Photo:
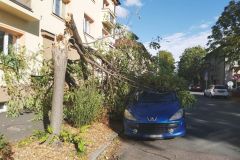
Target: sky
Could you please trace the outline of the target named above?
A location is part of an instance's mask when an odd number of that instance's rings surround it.
[[[139,41],[143,43],[152,55],[156,54],[156,50],[149,49],[149,42],[150,42],[159,36],[163,39],[160,42],[161,50],[165,50],[170,51],[173,55],[176,61],[177,61],[186,48],[193,47],[199,45],[206,48],[207,38],[211,33],[211,28],[216,22],[218,18],[223,11],[225,6],[227,6],[230,0],[121,0],[121,5],[117,7],[116,12],[118,18],[118,22],[124,25],[133,32],[139,37]]]

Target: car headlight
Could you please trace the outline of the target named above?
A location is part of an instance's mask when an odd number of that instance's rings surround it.
[[[170,119],[171,120],[177,120],[182,118],[184,113],[183,109],[179,109]]]
[[[136,119],[126,108],[124,112],[124,117],[129,120],[136,121]]]

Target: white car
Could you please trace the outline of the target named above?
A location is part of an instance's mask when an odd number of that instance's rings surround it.
[[[224,85],[210,85],[209,88],[204,90],[204,96],[214,97],[216,96],[227,97],[225,98],[229,97],[229,93],[227,89]]]

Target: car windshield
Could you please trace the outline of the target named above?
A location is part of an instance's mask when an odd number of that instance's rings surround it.
[[[143,103],[153,103],[168,102],[172,102],[177,100],[176,94],[174,92],[162,93],[145,93],[147,92],[143,93],[139,96],[139,98],[138,102]]]
[[[224,86],[215,86],[215,89],[226,89],[226,87]]]

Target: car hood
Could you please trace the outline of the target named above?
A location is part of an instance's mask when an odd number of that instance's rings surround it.
[[[150,122],[148,118],[152,117],[156,120],[153,121],[162,122],[168,122],[170,117],[177,112],[180,108],[179,102],[175,101],[176,102],[172,102],[154,103],[138,103],[129,108],[130,111],[137,120],[143,122],[143,123]]]

